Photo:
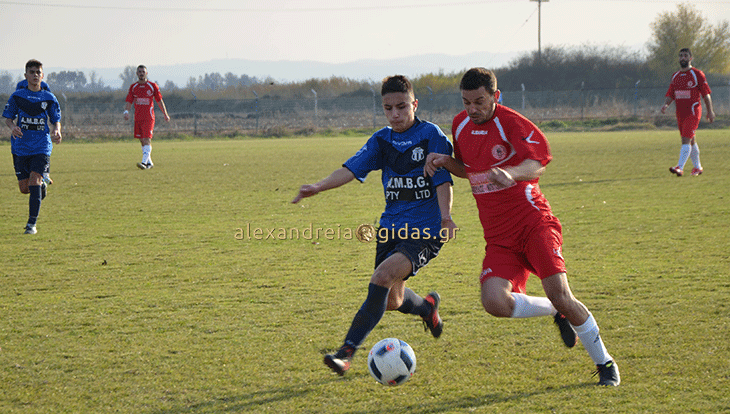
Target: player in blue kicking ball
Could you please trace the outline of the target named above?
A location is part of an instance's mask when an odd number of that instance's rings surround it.
[[[419,120],[415,115],[418,105],[411,83],[406,77],[397,75],[384,79],[381,90],[383,109],[390,125],[376,132],[357,153],[326,178],[314,184],[302,185],[292,204],[327,190],[339,187],[355,179],[363,182],[370,171],[381,170],[386,206],[381,216],[377,236],[375,270],[370,280],[367,296],[354,318],[341,348],[334,354],[324,356],[325,365],[341,376],[349,369],[353,355],[380,320],[386,310],[397,310],[402,313],[420,316],[433,336],[437,338],[442,334],[443,322],[438,313],[440,298],[435,291],[422,298],[405,286],[406,280],[437,256],[444,242],[455,236],[457,228],[451,217],[452,193],[452,180],[449,172],[444,169],[429,177],[424,176],[424,163],[427,155],[433,152],[450,155],[453,149],[452,144],[437,125]]]

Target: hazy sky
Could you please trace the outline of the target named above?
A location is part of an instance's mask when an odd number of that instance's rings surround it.
[[[527,0],[364,0],[353,2],[338,0],[287,1],[283,0],[232,1],[128,0],[105,1],[69,0],[43,0],[39,1],[0,1],[0,70],[20,70],[31,56],[41,60],[49,71],[56,67],[72,69],[121,67],[143,63],[149,66],[208,61],[214,59],[237,58],[256,60],[306,60],[341,63],[364,59],[385,59],[431,53],[462,55],[479,51],[497,53],[537,50],[538,2]],[[544,0],[542,4],[542,46],[599,45],[642,47],[651,37],[650,25],[662,12],[674,12],[680,1],[623,0]],[[712,23],[730,19],[730,1],[696,1],[692,3]]]

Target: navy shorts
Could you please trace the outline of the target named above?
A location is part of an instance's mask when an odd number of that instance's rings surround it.
[[[31,172],[35,172],[41,175],[50,172],[50,155],[42,154],[38,154],[26,156],[21,156],[13,154],[14,165],[16,176],[19,181],[27,179],[30,177]]]
[[[381,236],[380,232],[378,232],[375,263],[375,269],[384,261],[394,253],[399,252],[405,255],[412,262],[412,271],[410,275],[403,280],[407,280],[410,276],[414,276],[420,268],[424,267],[429,261],[437,256],[443,244],[439,238],[429,238],[417,239],[409,238],[405,239],[397,237],[393,238],[385,238]]]

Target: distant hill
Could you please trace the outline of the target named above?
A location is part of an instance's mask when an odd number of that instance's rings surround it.
[[[311,61],[260,61],[244,59],[221,59],[204,62],[161,66],[148,65],[150,79],[163,85],[169,80],[173,82],[179,87],[184,87],[191,76],[197,78],[208,73],[219,73],[223,75],[229,72],[239,76],[243,74],[263,80],[270,77],[279,82],[295,82],[313,78],[324,79],[335,76],[359,80],[371,80],[376,82],[389,75],[402,74],[412,77],[424,74],[442,72],[446,73],[457,72],[475,66],[494,68],[502,67],[524,52],[495,53],[483,52],[477,52],[466,55],[454,56],[442,54],[428,54],[405,57],[400,59],[364,60],[336,64]],[[47,66],[46,73],[68,70],[82,71],[88,79],[92,70],[108,86],[115,88],[122,88],[120,76],[124,68],[63,68]],[[13,76],[20,76],[23,72],[12,70]],[[133,67],[144,62],[129,62]]]

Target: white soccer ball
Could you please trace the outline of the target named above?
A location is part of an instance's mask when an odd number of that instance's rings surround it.
[[[368,357],[368,366],[370,374],[381,384],[395,386],[403,384],[409,380],[416,370],[416,357],[412,348],[405,342],[396,338],[386,338],[375,344],[370,351]]]

